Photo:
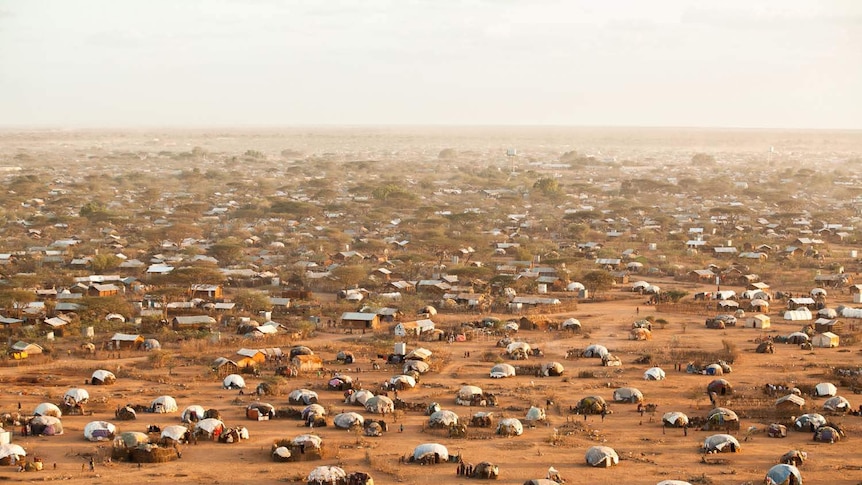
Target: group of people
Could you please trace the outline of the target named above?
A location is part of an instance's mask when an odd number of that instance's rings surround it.
[[[471,477],[474,471],[474,468],[472,464],[466,464],[462,461],[460,461],[457,468],[457,472],[456,472],[458,476],[462,476]]]

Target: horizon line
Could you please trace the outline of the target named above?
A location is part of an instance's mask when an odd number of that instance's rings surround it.
[[[862,128],[836,127],[776,127],[704,125],[616,125],[556,124],[477,124],[442,123],[412,124],[331,124],[327,123],[289,124],[242,124],[216,124],[122,124],[111,126],[92,124],[69,125],[51,124],[0,124],[0,131],[8,132],[21,131],[132,131],[167,130],[188,130],[192,131],[213,130],[238,130],[317,129],[423,129],[462,129],[466,128],[481,129],[595,129],[620,130],[699,130],[760,131],[800,131],[823,132],[862,132]]]

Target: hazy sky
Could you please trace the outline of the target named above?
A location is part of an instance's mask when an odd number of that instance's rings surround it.
[[[422,124],[777,127],[862,129],[862,0],[464,0],[339,1],[335,0],[0,0],[0,125],[99,126],[134,126]]]

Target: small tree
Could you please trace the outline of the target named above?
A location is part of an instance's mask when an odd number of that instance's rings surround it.
[[[596,270],[586,273],[581,279],[582,284],[594,295],[602,291],[606,291],[613,287],[614,283],[613,277],[609,272],[601,270]]]

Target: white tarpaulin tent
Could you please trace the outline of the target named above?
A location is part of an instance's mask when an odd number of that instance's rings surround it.
[[[795,310],[791,310],[785,311],[783,317],[785,320],[796,321],[803,321],[812,320],[813,318],[811,311],[807,308],[803,308],[805,307]]]
[[[619,464],[619,456],[613,448],[605,446],[593,446],[588,449],[585,455],[586,462],[590,465],[596,467],[610,467]]]

